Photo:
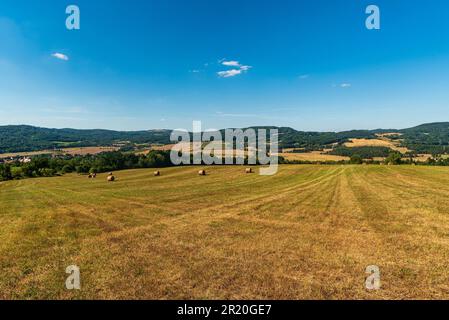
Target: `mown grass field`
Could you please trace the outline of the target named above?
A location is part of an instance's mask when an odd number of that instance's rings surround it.
[[[23,180],[0,183],[0,299],[84,299],[176,299],[353,299],[449,298],[449,168],[438,167],[384,166],[316,166],[281,166],[277,176],[265,177],[254,174],[245,174],[242,167],[208,167],[208,175],[200,178],[195,167],[162,169],[162,177],[153,177],[153,170],[132,170],[115,173],[118,179],[115,183],[107,183],[105,174],[94,180],[75,175],[53,178]],[[365,288],[365,267],[377,264],[381,270],[382,290],[368,292]],[[65,268],[73,263],[81,268],[81,291],[65,290]]]

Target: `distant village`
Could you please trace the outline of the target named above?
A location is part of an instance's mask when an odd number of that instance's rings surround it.
[[[0,158],[0,164],[5,163],[13,163],[17,162],[25,164],[25,163],[29,163],[33,160],[29,157],[16,156],[14,157]]]
[[[112,146],[81,147],[75,148],[60,149],[46,150],[34,152],[26,153],[8,154],[0,154],[0,164],[15,163],[20,163],[25,164],[31,162],[33,157],[38,156],[46,155],[52,158],[63,158],[69,156],[81,156],[89,154],[94,155],[104,152],[116,151],[120,149],[122,145],[116,144]]]

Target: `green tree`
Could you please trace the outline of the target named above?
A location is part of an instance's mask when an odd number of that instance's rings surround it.
[[[398,152],[391,152],[388,157],[385,159],[385,163],[388,164],[394,165],[398,165],[402,163],[402,154]]]
[[[11,168],[9,164],[0,164],[0,180],[2,181],[11,180],[12,178]]]
[[[21,167],[11,167],[11,171],[12,179],[19,179],[24,177],[23,171]]]
[[[62,173],[70,173],[76,170],[75,169],[71,164],[67,164],[63,166],[61,170]]]
[[[363,162],[363,160],[361,156],[357,154],[355,154],[351,156],[350,161],[351,164],[362,164]]]

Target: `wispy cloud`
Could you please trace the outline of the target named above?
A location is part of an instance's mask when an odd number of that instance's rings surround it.
[[[235,69],[220,71],[217,73],[219,77],[226,78],[233,77],[241,74],[248,71],[252,68],[252,66],[246,65],[242,65],[239,61],[233,60],[220,60],[221,65],[229,67],[233,67]]]
[[[347,88],[351,88],[352,86],[352,84],[350,83],[339,83],[341,84],[336,85],[338,84],[333,84],[332,87],[337,88],[337,87],[347,89]]]
[[[239,67],[241,66],[239,62],[238,61],[234,61],[233,60],[229,61],[222,61],[222,65],[227,66],[235,67]]]
[[[230,70],[224,71],[220,71],[217,73],[220,77],[225,78],[233,77],[238,75],[242,73],[242,70],[240,69],[232,69]]]
[[[311,76],[308,74],[302,74],[304,75],[300,75],[299,78],[300,79],[305,80],[303,79],[307,79]]]
[[[67,61],[69,60],[69,57],[67,55],[60,53],[53,53],[51,56],[55,58],[60,60]]]

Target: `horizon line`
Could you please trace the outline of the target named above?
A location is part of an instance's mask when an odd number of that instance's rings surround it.
[[[202,132],[217,130],[218,131],[229,129],[238,129],[261,128],[265,128],[269,127],[278,128],[287,128],[292,129],[298,132],[313,132],[324,133],[328,132],[337,133],[355,131],[375,131],[380,130],[384,131],[393,130],[399,131],[414,128],[419,126],[428,125],[443,124],[447,123],[449,125],[449,121],[445,121],[427,122],[409,126],[404,128],[375,128],[369,129],[365,128],[361,129],[348,129],[339,131],[325,130],[321,131],[317,130],[303,130],[288,126],[264,125],[255,125],[240,127],[230,127],[218,129],[208,130],[202,130]],[[134,132],[155,131],[169,131],[182,130],[179,128],[174,129],[162,128],[143,129],[129,130],[122,130],[102,128],[90,128],[56,127],[47,127],[38,125],[26,124],[0,124],[0,128],[5,127],[31,127],[40,129],[59,130],[67,130],[88,131],[99,130],[103,131],[122,132],[126,132],[130,133]],[[194,132],[189,130],[188,130],[188,132]]]

